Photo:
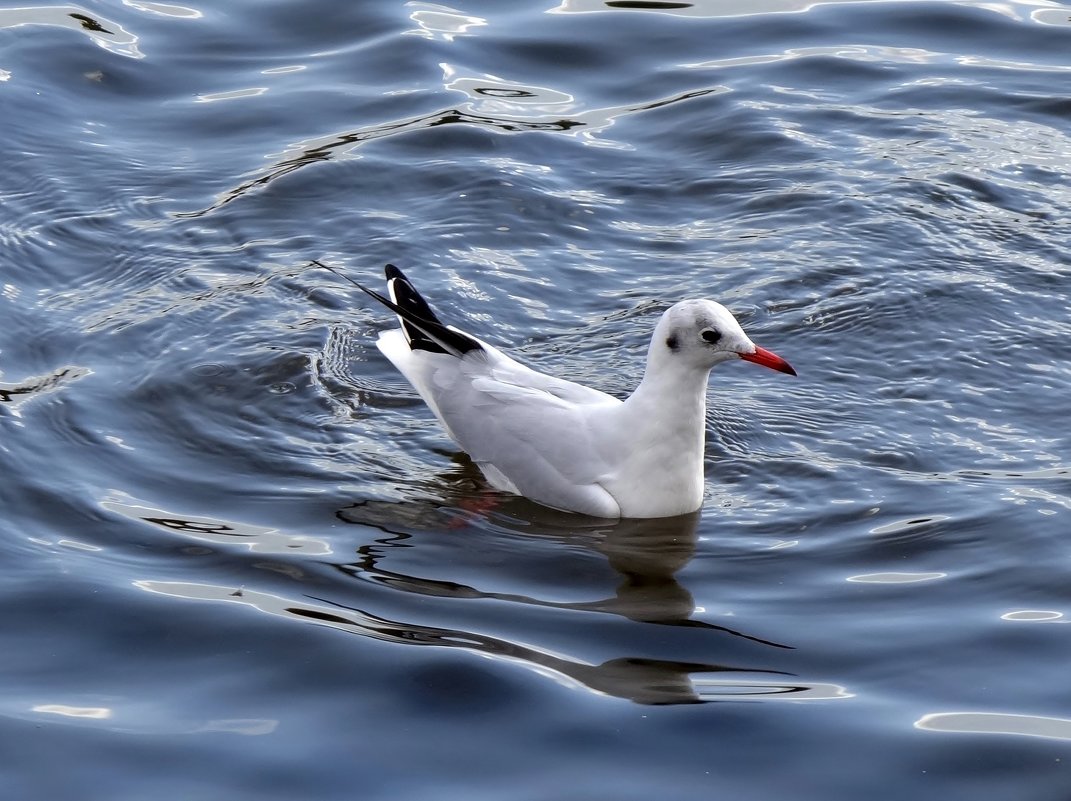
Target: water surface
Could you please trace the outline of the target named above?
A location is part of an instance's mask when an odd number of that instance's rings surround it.
[[[2,618],[0,785],[8,799],[433,799],[868,798],[1064,799],[1071,783],[1069,662],[1071,474],[1068,425],[1071,8],[1060,2],[740,2],[386,3],[272,2],[186,5],[132,1],[0,8],[0,411]],[[793,362],[798,380],[735,363],[715,370],[709,397],[706,504],[698,515],[662,521],[595,522],[492,493],[373,344],[390,317],[310,258],[374,284],[387,260],[405,268],[444,316],[539,368],[624,397],[637,382],[657,314],[682,297],[712,297],[730,306],[756,341]]]

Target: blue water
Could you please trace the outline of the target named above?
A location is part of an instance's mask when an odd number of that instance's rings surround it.
[[[536,2],[220,2],[195,5],[131,1],[0,8],[0,641],[0,795],[6,799],[616,799],[1067,799],[1071,778],[1071,442],[1066,415],[1071,388],[1071,6],[1054,2],[838,2],[698,0],[692,3]],[[624,396],[639,378],[650,330],[662,309],[688,296],[726,303],[757,342],[792,361],[799,379],[737,363],[715,369],[710,388],[706,505],[694,518],[608,525],[491,493],[373,343],[390,316],[310,258],[377,286],[385,261],[405,268],[444,316],[538,368]]]

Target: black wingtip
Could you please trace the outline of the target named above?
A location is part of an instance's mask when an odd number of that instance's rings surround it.
[[[483,350],[479,341],[465,334],[446,327],[401,270],[393,264],[386,264],[384,270],[387,280],[390,300],[364,289],[398,314],[402,328],[411,349],[439,353],[450,353],[461,355],[474,350]]]
[[[386,297],[333,268],[316,260],[311,259],[311,263],[330,271],[350,282],[362,291],[393,311],[399,316],[403,330],[412,349],[454,354],[460,356],[471,351],[483,349],[479,341],[468,335],[450,328],[442,323],[399,268],[392,264],[387,264],[384,269],[391,298]]]
[[[407,312],[409,318],[415,317],[426,322],[442,326],[438,317],[400,269],[389,263],[384,270],[387,279],[388,293],[392,301]],[[404,316],[399,315],[400,324],[411,349],[442,353],[448,352],[446,348]]]

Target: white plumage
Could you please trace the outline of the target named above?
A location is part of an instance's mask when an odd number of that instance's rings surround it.
[[[363,290],[397,312],[402,327],[381,334],[377,346],[420,394],[449,435],[467,452],[495,488],[524,496],[553,508],[607,518],[652,518],[693,512],[702,506],[706,383],[712,366],[738,357],[795,375],[789,363],[751,342],[728,309],[710,300],[684,300],[666,311],[654,330],[643,380],[626,402],[578,384],[536,372],[474,336],[442,324],[399,269],[389,264],[386,269],[390,300],[362,286]]]

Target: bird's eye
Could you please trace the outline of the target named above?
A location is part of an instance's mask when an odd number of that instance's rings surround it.
[[[701,332],[701,336],[707,343],[714,344],[720,340],[722,335],[720,331],[713,329],[706,329]]]

